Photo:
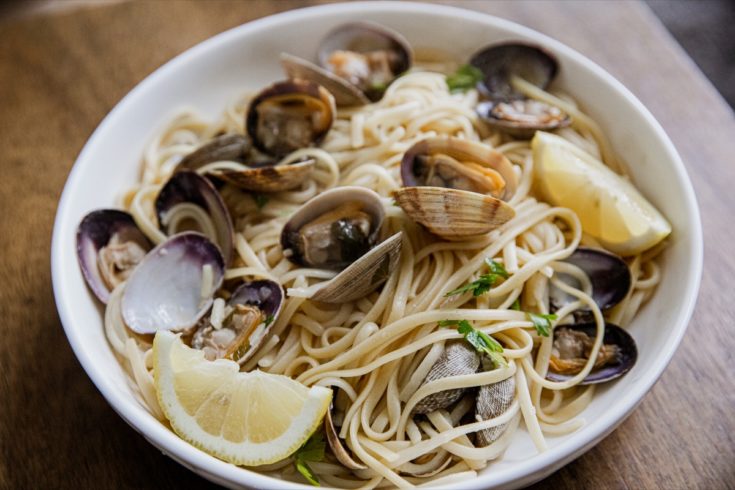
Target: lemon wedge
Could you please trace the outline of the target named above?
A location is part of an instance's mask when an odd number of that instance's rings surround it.
[[[532,147],[535,169],[535,183],[543,198],[552,204],[568,208],[577,214],[585,232],[599,240],[606,248],[622,256],[637,254],[657,244],[671,233],[671,226],[656,208],[646,200],[632,184],[611,170],[599,160],[561,137],[537,130],[532,141]]]
[[[317,386],[309,388],[288,377],[255,371],[246,373],[239,372],[239,365],[234,361],[222,359],[207,361],[203,352],[187,347],[176,334],[168,331],[158,331],[154,340],[154,378],[158,400],[165,415],[178,435],[195,446],[221,459],[237,465],[257,466],[282,460],[296,451],[320,425],[331,401],[331,389]]]

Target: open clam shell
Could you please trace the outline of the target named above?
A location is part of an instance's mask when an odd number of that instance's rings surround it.
[[[603,383],[621,377],[631,369],[637,360],[637,347],[633,338],[627,331],[611,323],[606,323],[603,342],[608,359],[605,363],[598,367],[594,368],[580,384],[585,385]],[[579,360],[580,365],[584,359],[585,351],[590,348],[596,334],[596,324],[592,322],[560,326],[554,330],[554,352],[563,349],[570,352],[579,351],[575,355],[582,356]],[[563,373],[555,372],[550,368],[546,378],[553,381],[564,381],[573,377],[575,373]],[[570,339],[564,340],[567,345],[558,345],[560,335],[571,334]],[[565,356],[562,354],[562,361],[566,361]],[[569,345],[575,342],[580,345]],[[580,336],[584,340],[579,340]]]
[[[331,414],[331,410],[328,410],[324,419],[324,427],[327,440],[332,452],[340,463],[349,469],[354,470],[362,470],[367,469],[367,466],[361,463],[356,462],[342,442],[334,426]]]
[[[514,195],[518,184],[516,174],[510,161],[501,153],[482,143],[453,137],[433,137],[419,141],[406,151],[401,162],[401,177],[404,186],[425,186],[444,187],[489,194],[499,199],[508,200]]]
[[[515,42],[508,42],[488,46],[475,53],[470,60],[470,64],[482,71],[484,78],[478,85],[480,92],[491,100],[498,101],[508,101],[526,98],[514,89],[511,83],[512,77],[517,76],[543,89],[547,87],[554,78],[558,70],[558,64],[555,57],[542,48],[534,45]]]
[[[242,189],[257,192],[278,192],[292,189],[301,185],[311,175],[316,163],[314,159],[307,159],[298,162],[238,170],[224,170],[217,173],[218,177]]]
[[[302,266],[341,270],[350,265],[372,248],[378,240],[385,214],[380,196],[372,190],[355,186],[345,186],[328,190],[311,199],[295,212],[284,227],[281,237],[281,244],[285,253],[292,262]],[[345,228],[349,225],[355,229],[345,233]],[[355,215],[354,226],[349,220]],[[312,226],[320,223],[324,226],[318,228]],[[350,209],[340,212],[347,205]]]
[[[247,161],[252,147],[252,145],[248,137],[238,134],[226,134],[216,137],[202,145],[192,152],[182,158],[177,167],[177,170],[196,170],[207,164],[220,161],[233,161],[242,163]]]
[[[626,262],[620,257],[604,250],[586,247],[580,247],[563,261],[574,265],[583,270],[589,278],[592,285],[592,297],[602,311],[612,308],[625,298],[631,288],[632,282],[631,272]],[[551,309],[556,310],[577,299],[551,285],[549,295]],[[559,278],[564,282],[574,287],[580,287],[579,283],[569,274],[557,273]]]
[[[472,348],[463,340],[446,342],[444,352],[433,365],[422,384],[448,377],[472,374],[476,373],[480,365],[480,357],[476,350]],[[462,387],[435,393],[424,398],[417,403],[412,412],[418,414],[426,414],[436,410],[448,407],[460,399],[465,391]]]
[[[156,211],[160,228],[169,236],[184,231],[197,231],[206,235],[219,246],[227,264],[231,261],[233,250],[233,226],[231,217],[218,191],[207,179],[190,170],[183,170],[174,174],[159,192],[155,202]]]
[[[369,104],[370,100],[359,88],[319,66],[311,62],[295,56],[283,52],[280,56],[281,65],[288,77],[294,79],[304,79],[317,83],[322,86],[334,96],[335,102],[338,107],[348,107]]]
[[[207,322],[196,330],[192,339],[192,347],[205,351],[205,356],[211,360],[219,358],[230,358],[242,363],[252,357],[265,340],[281,309],[284,299],[284,293],[281,285],[271,280],[263,279],[243,283],[232,294],[227,303],[227,307],[232,310],[227,318],[224,318],[221,325],[214,326]]]
[[[77,256],[85,281],[92,291],[102,303],[107,303],[111,291],[116,285],[125,280],[152,247],[150,242],[137,226],[132,216],[128,212],[112,209],[95,210],[85,216],[80,223],[76,234]]]
[[[121,306],[123,319],[128,327],[135,332],[142,334],[152,334],[159,330],[182,330],[194,326],[211,307],[214,293],[222,284],[225,266],[220,249],[203,235],[195,232],[185,232],[173,236],[150,251],[133,272],[128,279],[123,293]]]
[[[245,121],[246,130],[256,148],[261,151],[276,158],[281,158],[296,150],[319,144],[329,131],[336,116],[336,110],[334,98],[323,86],[307,80],[293,79],[274,83],[259,93],[251,102],[248,108]]]
[[[484,122],[515,137],[524,138],[531,138],[536,130],[549,131],[569,126],[572,118],[558,108],[540,101],[527,99],[505,102],[499,102],[487,101],[479,103],[476,108],[476,112]]]
[[[515,210],[502,200],[474,192],[438,187],[404,187],[393,191],[393,197],[406,214],[433,234],[450,241],[461,241],[482,235],[504,224],[515,216]]]
[[[329,281],[312,296],[312,300],[330,303],[344,303],[364,297],[385,282],[397,265],[400,259],[403,232],[398,232],[373,248]]]
[[[396,77],[411,68],[413,53],[409,43],[401,34],[376,23],[362,21],[343,24],[328,33],[324,38],[318,49],[318,58],[320,66],[339,76],[360,89],[371,101],[380,100],[385,89]]]

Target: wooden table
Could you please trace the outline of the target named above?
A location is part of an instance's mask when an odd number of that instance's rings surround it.
[[[82,370],[67,343],[54,306],[49,265],[50,236],[57,200],[76,156],[97,124],[130,89],[168,59],[218,32],[256,18],[302,5],[296,1],[206,2],[115,3],[50,10],[0,19],[0,251],[0,312],[2,336],[0,343],[0,488],[88,488],[97,487],[174,488],[191,484],[203,487],[210,485],[163,455],[129,427],[111,409]],[[661,379],[626,422],[593,450],[536,486],[540,488],[732,488],[735,475],[735,392],[733,380],[735,303],[729,290],[735,273],[735,226],[731,215],[735,209],[735,120],[733,113],[644,4],[624,2],[557,3],[545,2],[465,2],[460,5],[517,21],[559,39],[601,64],[635,93],[663,125],[684,158],[698,194],[705,230],[705,271],[697,310],[681,347]]]

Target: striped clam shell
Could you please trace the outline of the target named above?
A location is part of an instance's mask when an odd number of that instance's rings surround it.
[[[443,353],[429,371],[422,385],[447,377],[474,374],[478,370],[480,363],[480,355],[463,341],[448,342]],[[439,392],[428,396],[419,401],[413,410],[414,414],[426,414],[439,409],[446,408],[461,398],[465,389],[459,388]]]
[[[515,397],[516,387],[515,379],[512,375],[511,377],[499,382],[481,386],[477,394],[475,411],[477,416],[482,420],[486,420],[500,416],[510,407]],[[496,441],[507,427],[508,423],[476,432],[476,438],[477,446],[482,447],[487,446]],[[491,362],[483,360],[483,369],[487,370],[487,366]]]

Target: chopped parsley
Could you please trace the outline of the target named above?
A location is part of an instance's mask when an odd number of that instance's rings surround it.
[[[526,314],[528,318],[533,324],[536,329],[537,333],[541,336],[549,337],[551,328],[551,322],[557,319],[557,314],[540,314],[528,312]]]
[[[518,299],[516,297],[516,299],[510,307],[511,310],[520,311],[520,303]]]
[[[266,195],[260,194],[254,194],[253,196],[255,203],[259,210],[260,209],[261,209],[268,203],[269,199]]]
[[[274,320],[274,316],[269,314],[269,315],[266,316],[264,323],[267,328]]]
[[[457,326],[457,331],[463,335],[465,340],[477,350],[481,354],[485,354],[494,362],[496,366],[507,366],[507,363],[502,355],[503,347],[493,338],[484,332],[476,329],[466,320],[441,320],[438,324],[442,327],[450,327]]]
[[[458,68],[456,72],[446,77],[446,82],[450,91],[453,92],[465,92],[475,87],[477,83],[484,78],[482,71],[475,67],[469,64],[464,64]]]
[[[294,455],[294,463],[296,468],[308,482],[315,486],[320,486],[319,480],[308,464],[308,462],[319,462],[324,460],[325,444],[322,431],[318,430],[307,440],[302,447],[298,449]]]
[[[478,279],[445,294],[446,297],[464,293],[471,291],[475,297],[479,296],[486,293],[501,279],[506,279],[510,276],[503,265],[488,258],[484,260],[489,269],[489,273],[481,275]]]

